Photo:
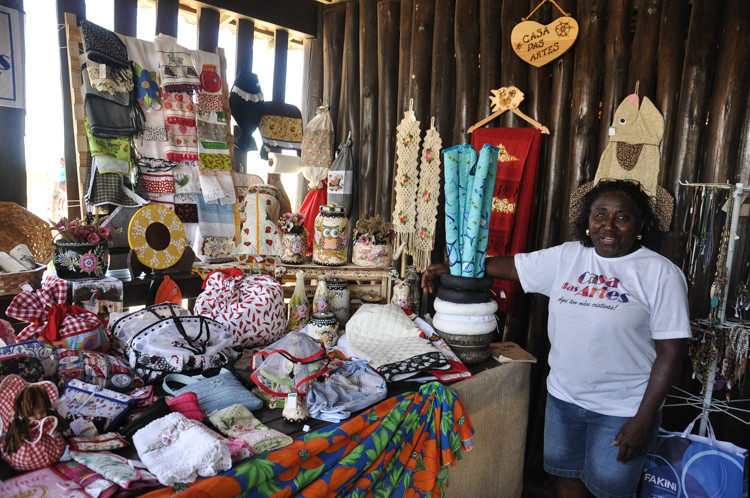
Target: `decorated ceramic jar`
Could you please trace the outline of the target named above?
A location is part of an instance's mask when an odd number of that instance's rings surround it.
[[[304,264],[307,250],[307,231],[302,227],[298,227],[302,229],[297,232],[299,233],[289,232],[282,233],[282,245],[280,259],[283,263],[290,264]]]
[[[322,205],[314,223],[315,229],[313,251],[313,260],[314,264],[333,266],[346,264],[348,257],[348,220],[345,214],[345,209],[341,207]]]
[[[325,278],[322,278],[318,280],[315,292],[313,297],[312,310],[313,313],[327,313],[331,312],[330,308],[330,300],[329,293]]]
[[[343,329],[349,318],[350,312],[350,294],[346,280],[332,278],[326,280],[329,298],[329,310],[335,314],[338,320],[339,328]]]
[[[339,327],[338,320],[335,313],[313,313],[307,325],[307,334],[313,338],[320,341],[327,347],[332,347],[336,345],[338,338],[338,333]]]
[[[304,280],[304,272],[298,270],[295,275],[296,277],[295,289],[291,298],[289,307],[288,328],[289,331],[298,331],[304,327],[308,322],[308,316],[309,312],[308,301],[305,293]]]
[[[393,248],[391,243],[378,244],[376,243],[362,243],[359,239],[355,238],[353,242],[352,251],[352,263],[358,266],[377,268],[389,266],[391,263],[393,252]]]

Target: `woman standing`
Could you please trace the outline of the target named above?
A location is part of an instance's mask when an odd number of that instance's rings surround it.
[[[558,497],[630,497],[635,496],[648,448],[654,443],[661,420],[661,407],[685,354],[686,339],[691,337],[686,282],[681,270],[661,255],[642,246],[640,242],[655,230],[656,220],[649,198],[635,182],[602,180],[580,200],[578,212],[570,213],[575,241],[527,254],[487,259],[486,273],[496,278],[520,281],[525,292],[538,292],[549,297],[548,333],[551,345],[549,356],[548,395],[545,418],[544,469],[558,477]],[[429,291],[434,290],[434,277],[447,271],[447,264],[437,264],[429,267],[423,275],[422,286]]]

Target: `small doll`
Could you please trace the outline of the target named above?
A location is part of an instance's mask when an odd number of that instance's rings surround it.
[[[52,408],[53,402],[57,400],[57,390],[53,383],[47,381],[31,384],[16,375],[9,375],[0,386],[0,396],[5,395],[15,395],[11,412],[9,403],[4,403],[0,410],[3,430],[7,427],[0,446],[0,454],[15,470],[24,471],[37,469],[53,464],[59,460],[65,448],[65,440],[60,432],[65,422]]]

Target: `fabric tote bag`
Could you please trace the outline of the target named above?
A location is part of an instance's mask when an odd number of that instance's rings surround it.
[[[658,440],[654,449],[648,454],[644,467],[641,498],[656,498],[679,497],[691,498],[706,497],[716,498],[747,497],[748,490],[747,459],[748,451],[729,442],[717,441],[711,424],[707,419],[708,437],[691,434],[695,424],[700,419],[700,415],[687,426],[683,432],[670,432],[660,429]]]

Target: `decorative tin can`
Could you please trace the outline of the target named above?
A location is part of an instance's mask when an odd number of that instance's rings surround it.
[[[358,266],[377,268],[388,266],[392,263],[393,248],[391,243],[377,244],[375,243],[365,244],[355,238],[353,244],[352,263]]]
[[[339,329],[343,329],[349,318],[350,312],[350,294],[346,280],[332,278],[326,281],[329,297],[329,310],[335,314],[338,320],[339,325]]]
[[[313,262],[316,264],[333,266],[346,264],[348,256],[348,220],[345,214],[344,208],[340,207],[323,205],[319,209],[319,213],[315,220],[315,226],[313,252]]]
[[[336,345],[338,338],[338,329],[339,331],[338,320],[334,313],[313,313],[307,325],[307,334],[317,340],[319,340],[327,347],[331,347]]]

